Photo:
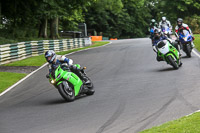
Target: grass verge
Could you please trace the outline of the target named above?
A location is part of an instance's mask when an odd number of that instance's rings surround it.
[[[200,112],[199,112],[192,114],[193,115],[183,117],[177,120],[171,121],[164,124],[160,126],[154,127],[150,129],[145,130],[139,133],[199,133],[200,131]]]
[[[196,34],[194,35],[195,39],[194,41],[195,47],[199,52],[200,50],[200,34]]]
[[[36,56],[27,58],[19,61],[12,62],[12,63],[5,64],[2,66],[42,66],[45,62],[46,64],[46,61],[44,57],[44,55],[39,55],[41,56]],[[73,52],[85,49],[90,48],[101,46],[102,46],[109,43],[110,42],[98,41],[94,41],[92,45],[90,46],[85,47],[81,48],[74,49],[66,51],[58,52],[57,53],[57,54],[62,55],[63,55]]]
[[[2,92],[15,83],[27,75],[25,74],[18,73],[4,72],[0,72],[0,83],[1,81],[0,86],[0,94]]]

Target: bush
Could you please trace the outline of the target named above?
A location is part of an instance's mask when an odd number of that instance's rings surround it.
[[[194,34],[199,34],[200,32],[200,16],[194,15],[193,16],[187,17],[185,18],[184,23],[188,24]]]
[[[14,43],[18,42],[15,40],[7,39],[3,37],[0,37],[0,45],[3,44],[7,44]]]

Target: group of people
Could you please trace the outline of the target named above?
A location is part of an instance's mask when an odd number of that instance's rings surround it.
[[[162,31],[161,32],[162,26],[167,25],[172,32],[172,27],[170,21],[167,20],[166,17],[162,17],[162,19],[159,23],[158,25],[155,20],[156,19],[152,19],[150,24],[150,30],[151,28],[152,30],[153,28],[153,32],[151,32],[151,29],[150,31],[150,37],[152,41],[152,46],[154,51],[157,53],[157,49],[156,47],[158,42],[162,41],[163,40],[168,40],[179,52],[180,54],[180,47],[177,41],[173,40],[170,38],[164,35]],[[191,30],[187,24],[183,23],[183,19],[182,18],[178,18],[177,21],[177,26],[175,28],[175,33],[176,37],[178,37],[180,32],[184,31],[182,30],[187,30],[189,32],[193,39],[194,41],[194,38]],[[156,57],[157,61],[161,61],[164,60],[160,57],[158,56]],[[193,49],[194,45],[193,40],[191,43]]]
[[[170,22],[170,21],[167,20],[166,17],[162,17],[162,19],[159,23],[158,25],[155,20],[156,19],[153,19],[151,20],[150,29],[154,29],[153,30],[153,32],[149,31],[152,33],[151,36],[153,49],[157,54],[157,49],[156,47],[157,43],[163,40],[168,40],[179,52],[180,54],[180,47],[178,43],[170,38],[169,38],[163,34],[161,30],[162,28],[162,26],[167,25],[172,32],[172,26]],[[81,79],[87,83],[87,80],[84,76],[76,66],[73,66],[73,62],[72,60],[65,57],[66,56],[56,55],[56,53],[52,50],[48,50],[50,51],[46,51],[45,56],[46,59],[49,64],[49,73],[51,73],[52,69],[56,68],[55,67],[55,64],[65,64],[70,67],[71,71],[78,75]],[[177,25],[175,28],[175,33],[178,38],[179,31],[180,32],[183,30],[188,30],[189,34],[190,33],[194,41],[194,38],[192,34],[192,32],[187,24],[183,23],[183,19],[182,18],[178,18],[177,21]],[[157,55],[157,61],[162,61],[163,59]],[[192,47],[194,47],[194,43],[192,41]]]
[[[172,27],[170,21],[167,20],[166,17],[162,17],[162,19],[159,23],[159,25],[154,18],[153,20],[152,18],[150,25],[150,30],[151,28],[156,29],[154,28],[158,29],[162,29],[163,26],[166,25],[170,28],[171,31],[172,29]]]

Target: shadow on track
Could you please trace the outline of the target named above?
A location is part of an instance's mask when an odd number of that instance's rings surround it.
[[[189,57],[186,55],[181,57],[183,59],[189,59],[193,57]]]
[[[162,69],[155,70],[158,72],[163,72],[174,71],[175,69],[171,67]]]
[[[48,101],[44,103],[46,105],[50,105],[61,104],[68,103],[63,99],[55,99],[57,100]]]
[[[55,99],[51,101],[48,101],[43,104],[48,105],[62,104],[72,103],[72,102],[68,102],[61,98],[62,99],[56,99],[55,101]],[[86,97],[89,97],[86,95],[82,95],[77,97],[76,97],[74,101],[73,102]]]

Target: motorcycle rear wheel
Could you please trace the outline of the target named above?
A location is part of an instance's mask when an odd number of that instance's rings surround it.
[[[89,77],[86,76],[86,77],[90,82],[91,83],[87,85],[88,91],[84,94],[89,95],[93,95],[95,92],[93,84]]]
[[[89,88],[93,88],[94,87],[92,82],[89,77],[86,76],[86,77],[90,82],[91,83],[86,86]]]
[[[92,87],[91,89],[87,89],[89,90],[84,94],[88,95],[92,95],[96,92],[95,91]]]

